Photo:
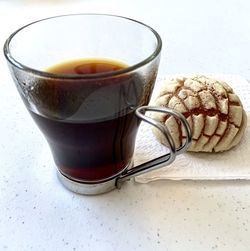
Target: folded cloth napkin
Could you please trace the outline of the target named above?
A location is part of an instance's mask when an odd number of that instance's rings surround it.
[[[234,91],[239,97],[248,116],[248,122],[247,127],[240,144],[228,151],[220,153],[197,153],[187,152],[177,156],[175,161],[169,165],[141,175],[135,178],[136,182],[142,183],[146,183],[151,181],[167,179],[176,180],[190,179],[191,180],[221,180],[225,179],[229,180],[238,179],[250,179],[250,82],[241,76],[221,74],[203,74],[217,79],[221,79],[227,82],[232,87]],[[142,122],[137,136],[134,160],[134,164],[137,165],[164,154],[168,153],[168,149],[157,141],[154,135],[153,135],[151,126],[146,123]],[[159,91],[162,81],[176,77],[177,76],[167,76],[167,77],[159,79],[156,83],[152,97],[152,104]]]

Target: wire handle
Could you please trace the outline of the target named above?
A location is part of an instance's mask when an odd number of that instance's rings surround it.
[[[192,138],[192,134],[191,129],[185,117],[180,113],[170,108],[151,106],[143,106],[136,109],[136,116],[145,122],[157,128],[164,136],[169,146],[169,153],[162,156],[141,164],[130,169],[125,170],[116,180],[116,186],[119,188],[122,182],[134,177],[170,164],[174,161],[176,156],[186,151],[191,142]],[[176,148],[174,141],[167,127],[160,122],[144,114],[148,111],[165,113],[169,115],[173,116],[181,122],[186,132],[186,141],[182,146],[177,149]]]

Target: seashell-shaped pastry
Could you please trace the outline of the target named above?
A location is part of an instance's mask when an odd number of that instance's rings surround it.
[[[184,77],[174,79],[169,82],[164,82],[160,93],[155,101],[155,105],[172,108],[182,113],[186,118],[192,130],[192,144],[187,151],[202,152],[219,152],[227,150],[238,144],[242,138],[247,122],[247,118],[241,102],[239,98],[228,84],[220,80],[214,79],[205,76],[198,75],[188,78]],[[175,142],[177,148],[181,146],[185,139],[185,132],[178,120],[171,116],[167,116],[163,113],[154,113],[153,117],[165,124],[168,128]],[[164,144],[163,137],[159,130],[154,129],[154,133],[159,141]]]

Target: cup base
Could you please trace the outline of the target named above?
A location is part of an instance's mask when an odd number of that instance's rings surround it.
[[[105,193],[110,191],[116,188],[120,188],[121,184],[117,182],[120,175],[125,171],[133,166],[133,162],[131,161],[125,168],[115,175],[105,180],[95,181],[97,182],[91,182],[77,181],[70,178],[65,175],[57,169],[57,175],[61,183],[69,190],[76,193],[84,195],[96,195]]]
[[[78,182],[68,178],[69,177],[64,176],[61,172],[57,170],[57,175],[61,183],[69,190],[76,193],[86,195],[96,195],[108,192],[116,188],[116,178],[103,182],[99,183],[88,183]]]

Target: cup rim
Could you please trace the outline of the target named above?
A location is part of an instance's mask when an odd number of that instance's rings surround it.
[[[27,24],[21,27],[12,33],[7,39],[4,44],[3,50],[6,58],[8,62],[21,70],[27,71],[35,75],[39,75],[44,77],[62,79],[95,79],[109,77],[117,76],[123,74],[131,72],[145,65],[153,60],[160,54],[162,47],[162,41],[160,36],[157,31],[148,25],[144,23],[131,18],[126,17],[118,15],[109,14],[91,13],[79,13],[77,14],[70,14],[53,16],[41,19]],[[101,16],[114,17],[127,20],[134,22],[143,26],[152,32],[156,38],[157,42],[157,45],[152,54],[137,63],[120,70],[108,72],[91,74],[69,74],[55,73],[38,70],[34,68],[25,65],[15,59],[12,55],[9,47],[12,39],[15,35],[27,27],[28,27],[39,22],[42,22],[47,20],[65,17],[74,16],[89,16]]]

